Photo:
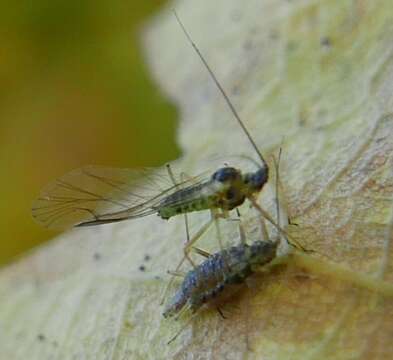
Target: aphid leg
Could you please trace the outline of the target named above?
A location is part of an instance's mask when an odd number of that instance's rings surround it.
[[[175,279],[175,275],[174,277],[173,273],[170,279],[166,285],[162,294],[160,305],[163,305],[170,289]],[[184,256],[177,266],[174,271],[171,272],[176,273],[177,273],[184,262],[186,258]]]
[[[236,210],[238,216],[239,226],[239,230],[240,240],[241,244],[246,244],[246,238],[245,231],[243,225],[241,221],[241,217],[240,212],[237,207]]]
[[[216,209],[212,209],[211,211],[211,215],[215,225],[216,233],[219,245],[220,251],[223,251],[224,248],[223,245],[222,237],[220,228],[219,221],[218,213]]]
[[[172,170],[170,164],[168,164],[166,165],[168,173],[168,174],[170,178],[174,185],[178,187],[179,185],[176,180],[175,178]],[[189,227],[188,218],[187,214],[185,212],[184,217],[186,233],[186,243],[188,243],[190,239],[189,231]],[[181,182],[183,182],[185,177],[185,173],[181,173],[180,178],[181,176]]]
[[[203,236],[205,232],[207,232],[214,222],[215,225],[216,223],[216,230],[217,228],[217,222],[218,222],[220,218],[222,218],[226,216],[226,214],[221,214],[215,211],[211,211],[212,216],[210,220],[203,225],[197,232],[186,244],[183,249],[185,259],[189,257],[189,253],[191,250],[196,241],[197,241]],[[221,233],[219,233],[219,242],[221,250],[223,250],[221,238]],[[184,261],[184,257],[179,265],[179,268]],[[220,231],[219,229],[218,227],[218,231]]]
[[[160,304],[161,305],[163,304],[166,298],[168,292],[173,283],[175,277],[180,277],[184,278],[186,275],[186,273],[179,270],[179,269],[184,262],[184,260],[187,258],[183,257],[181,261],[178,265],[174,271],[168,270],[167,273],[171,275],[172,275],[172,277],[165,288]],[[196,247],[192,247],[189,251],[193,251],[199,255],[203,256],[203,257],[207,258],[212,255],[208,252],[202,249]]]
[[[186,232],[186,245],[190,242],[190,238],[189,227],[188,216],[186,212],[184,215],[184,220]],[[189,253],[184,253],[185,257],[193,267],[194,268],[196,267],[195,263],[192,260],[188,254]],[[183,171],[180,176],[181,176],[181,181],[183,182],[187,176]]]
[[[282,191],[279,190],[283,188],[280,178],[280,173],[279,169],[281,158],[282,153],[282,149],[280,146],[279,153],[277,161],[274,156],[273,159],[274,164],[276,177],[275,189],[276,195],[276,208],[277,224],[280,230],[282,229],[281,218],[281,212],[284,212],[286,220],[286,224],[284,226],[292,224],[290,220],[290,216],[288,214],[286,198],[282,195]],[[315,251],[306,249],[303,246],[293,239],[292,238],[290,242],[286,233],[279,230],[280,238],[283,237],[288,245],[301,250],[301,251],[309,253]],[[285,252],[289,252],[288,248],[283,251]]]
[[[162,298],[160,303],[161,305],[164,303],[167,296],[168,292],[172,285],[174,280],[174,273],[178,273],[180,268],[186,259],[190,262],[193,267],[195,267],[195,265],[187,253],[182,259],[176,268],[173,272],[172,276],[165,288],[163,292]],[[166,166],[169,177],[175,186],[178,187],[179,185],[177,182],[173,172],[169,163]],[[189,231],[189,227],[187,214],[184,214],[184,218],[186,233],[186,244],[189,243],[190,239]],[[181,177],[185,176],[181,173]],[[182,182],[182,177],[181,180]]]
[[[202,256],[206,258],[210,257],[211,255],[210,253],[202,249],[195,247],[194,246],[191,250],[197,253],[197,254]]]
[[[184,278],[186,275],[186,273],[179,271],[173,271],[169,270],[166,272],[174,277],[180,277]]]
[[[265,218],[269,220],[270,221],[265,215],[261,213],[263,215],[259,217],[261,232],[261,237],[263,241],[269,241],[269,237],[265,221]],[[254,207],[255,208],[259,211],[255,204],[257,204],[255,198],[250,196],[249,199]],[[267,215],[268,215],[266,211],[262,209]]]
[[[303,247],[295,240],[291,237],[290,237],[288,233],[279,226],[271,217],[266,210],[265,210],[258,204],[254,198],[250,197],[249,198],[249,199],[255,208],[259,211],[262,216],[263,217],[271,223],[278,231],[281,235],[281,236],[285,237],[290,245],[303,251],[304,252],[313,252],[312,250],[308,250]]]
[[[260,222],[261,230],[262,240],[267,241],[269,241],[269,237],[267,229],[266,224],[263,217],[260,217]]]
[[[280,234],[289,238],[289,236],[284,229],[281,228],[272,218],[267,211],[262,208],[257,202],[254,197],[251,196],[247,198],[249,199],[249,200],[257,211],[261,214],[263,218],[267,220],[278,230]]]
[[[195,267],[196,269],[196,265],[191,258],[189,254],[192,248],[189,246],[188,246],[190,242],[189,240],[186,244],[186,246],[184,248],[184,258],[188,260],[188,261],[194,269]],[[186,250],[187,248],[187,252]]]
[[[212,217],[209,221],[205,223],[189,241],[188,241],[183,250],[184,251],[184,255],[187,256],[195,242],[199,240],[200,237],[204,235],[204,233],[208,231],[208,230],[212,225],[212,224],[216,222],[216,217]]]
[[[186,231],[186,243],[187,245],[190,241],[188,217],[186,213],[182,216],[184,216],[185,227]],[[176,187],[180,187],[176,180],[173,172],[171,168],[170,164],[166,164],[167,168],[168,174],[173,183]],[[189,263],[195,268],[196,266],[194,262],[192,260],[188,253],[185,252],[184,254]],[[181,180],[182,182],[185,176],[185,173],[181,173]],[[181,263],[177,269],[176,270],[180,267],[182,263]]]
[[[275,185],[275,194],[276,216],[276,220],[277,224],[280,228],[282,227],[281,220],[281,204],[283,204],[281,197],[281,193],[280,188],[281,190],[282,186],[280,179],[280,166],[282,151],[282,147],[280,146],[279,150],[278,159],[276,159],[273,155],[273,161],[275,169],[275,174],[276,178]],[[280,243],[281,244],[282,244],[281,239],[284,238],[286,242],[284,252],[287,253],[290,251],[288,247],[288,245],[292,245],[291,244],[288,240],[287,236],[283,235],[280,231],[279,234],[278,239]],[[286,202],[284,206],[285,208],[283,212],[287,215],[286,206]],[[286,218],[289,220],[289,217]]]
[[[221,232],[220,228],[219,223],[220,218],[227,218],[228,216],[228,212],[223,211],[222,215],[218,213],[216,209],[212,209],[211,211],[212,217],[214,221],[216,230],[216,233],[218,240],[220,251],[221,252],[225,251],[224,250],[224,249]],[[226,257],[223,258],[223,259],[227,269],[230,269],[230,267],[227,261]]]
[[[190,317],[190,318],[180,329],[167,343],[168,346],[171,343],[176,340],[176,339],[180,334],[182,332],[189,326],[197,315],[197,312]]]
[[[185,245],[183,249],[184,256],[183,257],[177,266],[174,271],[178,271],[183,264],[186,259],[188,259],[194,267],[196,267],[195,266],[189,256],[189,253],[191,249],[194,244],[210,227],[214,223],[214,219],[211,219],[201,227],[198,231]],[[167,296],[169,290],[173,283],[174,279],[174,277],[172,277],[166,286],[163,292],[163,295],[160,304],[161,305],[164,303]]]
[[[199,255],[200,255],[206,258],[210,257],[211,255],[210,253],[202,249],[196,247],[192,247],[189,251],[193,251]],[[171,271],[173,270],[169,270],[166,272],[174,277],[180,277],[185,278],[187,274],[188,273],[182,272],[184,271],[177,270]],[[185,258],[184,257],[182,262],[183,262]]]
[[[228,318],[225,316],[220,308],[221,307],[216,307],[216,309],[218,313],[221,317],[221,318],[225,320],[226,319]]]
[[[189,306],[185,306],[179,311],[178,311],[174,318],[175,321],[177,321],[185,314],[187,314],[191,312],[192,316],[193,314],[194,316],[199,308],[197,309],[193,309]]]

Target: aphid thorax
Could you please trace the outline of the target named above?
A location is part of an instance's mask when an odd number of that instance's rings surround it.
[[[217,208],[228,211],[240,206],[247,198],[258,194],[268,179],[268,167],[259,168],[257,171],[244,174],[238,169],[231,167],[223,167],[213,173],[210,179],[205,182],[191,188],[181,189],[169,196],[163,199],[156,207],[158,215],[163,219],[167,219],[178,214]]]

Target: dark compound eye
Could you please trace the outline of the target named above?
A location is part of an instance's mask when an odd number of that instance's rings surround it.
[[[245,174],[244,181],[245,184],[249,184],[252,188],[257,189],[261,189],[268,179],[268,172],[263,168],[262,168],[254,173]]]
[[[239,176],[239,171],[234,168],[230,167],[226,167],[218,170],[212,175],[212,179],[216,181],[223,182],[224,182],[235,179]]]
[[[266,170],[264,169],[260,169],[255,173],[253,177],[253,181],[257,184],[261,184],[262,185],[267,182],[268,178],[268,174]]]

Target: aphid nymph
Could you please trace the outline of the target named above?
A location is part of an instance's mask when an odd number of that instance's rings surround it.
[[[246,235],[240,217],[238,209],[239,223],[240,244],[222,250],[211,255],[197,248],[193,248],[199,254],[207,257],[207,259],[186,273],[182,283],[172,298],[168,303],[164,309],[163,316],[167,318],[180,315],[184,312],[190,310],[193,315],[203,307],[215,307],[221,315],[221,312],[217,305],[224,301],[240,289],[246,283],[248,278],[252,275],[260,268],[272,262],[278,255],[278,248],[282,243],[281,241],[282,237],[280,232],[275,236],[265,240],[259,240],[254,242],[250,245],[246,243]],[[276,196],[275,200],[276,220],[280,229],[280,208],[278,192],[279,190],[279,166],[281,150],[277,161],[275,161],[276,179]],[[180,333],[189,323],[188,321],[181,329],[169,342],[174,341]],[[285,237],[286,244],[291,245]],[[287,247],[287,252],[290,251]]]
[[[275,258],[278,242],[268,241],[257,241],[250,245],[242,244],[225,249],[210,256],[198,266],[187,273],[180,287],[170,302],[166,307],[163,313],[164,318],[170,317],[180,312],[186,305],[193,312],[195,312],[204,305],[212,301],[231,285],[239,285],[244,284],[245,280],[255,272],[256,267],[265,265]]]

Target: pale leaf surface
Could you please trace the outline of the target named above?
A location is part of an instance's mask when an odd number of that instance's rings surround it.
[[[200,313],[171,346],[165,344],[188,319],[164,320],[161,315],[160,294],[167,280],[166,270],[173,269],[181,254],[181,245],[185,238],[182,218],[165,222],[154,216],[114,224],[68,232],[2,271],[0,275],[0,359],[202,359],[393,359],[393,300],[389,287],[393,282],[392,235],[389,228],[393,204],[393,8],[390,0],[360,1],[278,1],[194,0],[174,4],[183,21],[232,99],[264,154],[272,154],[283,142],[282,181],[291,217],[299,225],[290,231],[304,246],[315,250],[314,258],[337,263],[363,276],[374,277],[376,285],[374,291],[333,274],[325,275],[315,265],[304,268],[290,262],[255,277],[251,288],[245,290],[225,308],[228,319],[222,320],[215,311]],[[176,23],[169,10],[153,20],[145,31],[146,55],[154,75],[161,87],[180,108],[181,120],[178,137],[185,153],[176,165],[194,175],[203,170],[206,157],[227,153],[253,156],[252,149],[232,117],[220,95]],[[203,241],[203,248],[218,249],[212,232]],[[196,229],[206,216],[191,216],[192,228]],[[267,189],[259,200],[269,207],[271,200]],[[383,279],[387,292],[378,285]],[[138,270],[143,263],[147,271]],[[147,253],[151,260],[144,262]]]

